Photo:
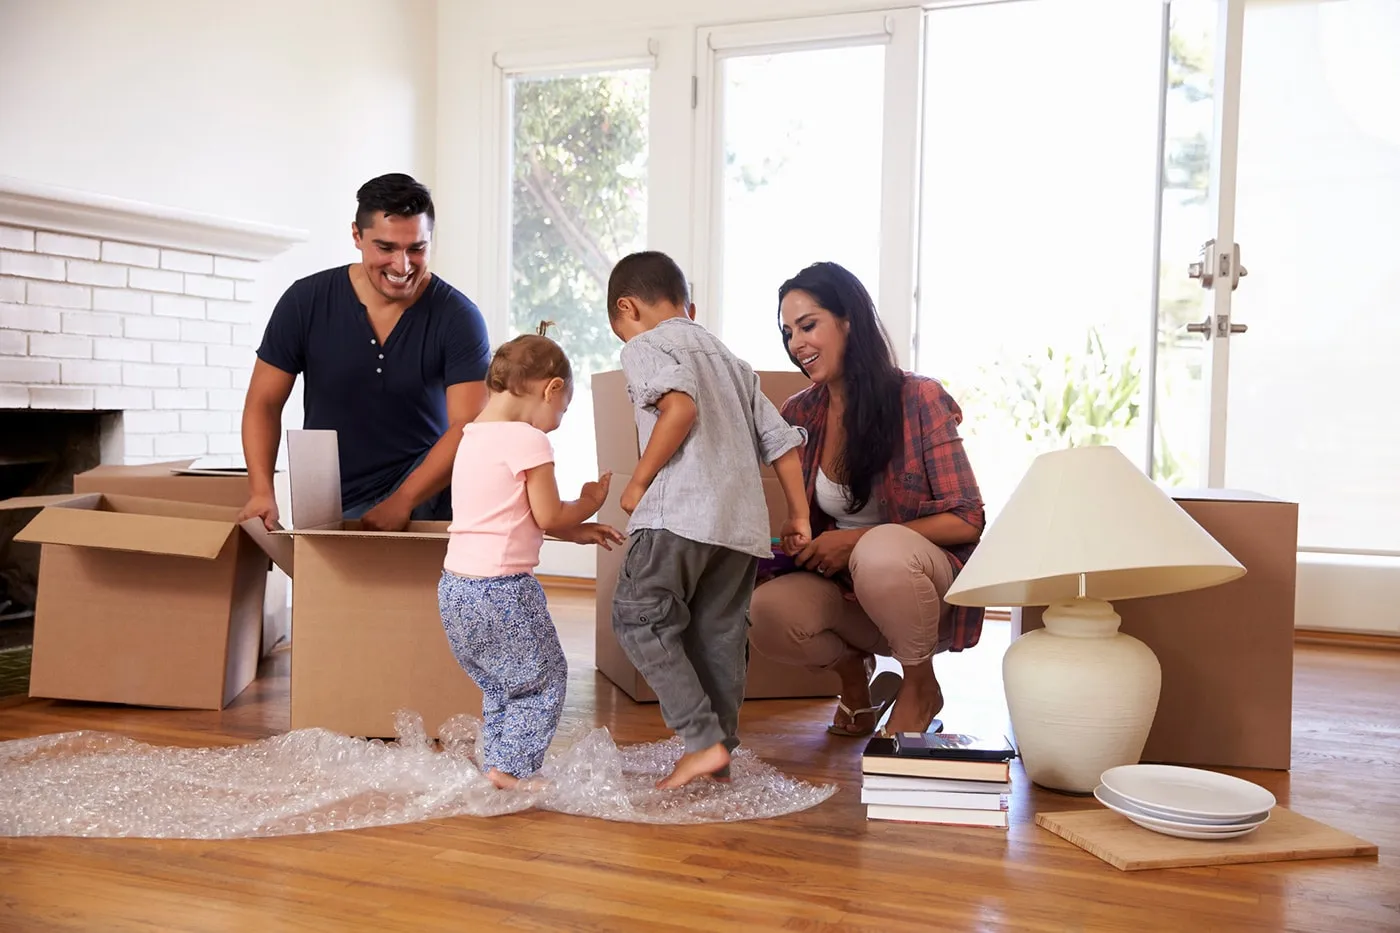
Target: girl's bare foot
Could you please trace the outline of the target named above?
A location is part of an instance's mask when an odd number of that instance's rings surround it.
[[[727,771],[731,758],[729,753],[722,743],[717,743],[700,751],[682,755],[672,772],[655,785],[660,789],[668,789],[681,787],[702,776],[709,776],[721,771]]]
[[[505,790],[515,788],[519,782],[519,779],[496,768],[492,768],[486,775],[493,785],[499,789]]]
[[[886,733],[907,732],[924,732],[943,708],[944,698],[930,659],[918,665],[904,665],[904,678],[885,728]]]

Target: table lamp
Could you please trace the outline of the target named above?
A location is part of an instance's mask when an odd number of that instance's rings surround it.
[[[1106,769],[1139,761],[1155,715],[1161,680],[1158,659],[1144,643],[1118,631],[1121,620],[1109,601],[1189,591],[1224,583],[1244,575],[1245,568],[1114,446],[1070,448],[1041,455],[1033,463],[944,597],[949,604],[969,606],[1046,606],[1043,629],[1021,635],[1009,646],[1003,661],[1003,679],[1012,729],[1028,777],[1042,787],[1074,793],[1091,793]]]

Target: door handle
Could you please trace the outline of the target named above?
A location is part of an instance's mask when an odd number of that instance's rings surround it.
[[[1211,316],[1199,323],[1188,323],[1184,329],[1189,333],[1202,334],[1208,340],[1214,337],[1225,339],[1234,334],[1241,334],[1248,331],[1248,325],[1231,323],[1225,318],[1217,318]]]

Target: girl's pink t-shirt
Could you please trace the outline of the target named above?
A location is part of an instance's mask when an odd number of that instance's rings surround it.
[[[474,422],[465,426],[455,459],[452,483],[452,514],[445,569],[468,576],[504,576],[532,571],[538,563],[543,534],[531,513],[526,488],[526,471],[554,460],[552,446],[546,434],[524,422]]]

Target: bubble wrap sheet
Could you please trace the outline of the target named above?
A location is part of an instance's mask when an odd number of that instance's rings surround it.
[[[480,720],[460,715],[443,725],[440,747],[429,740],[417,714],[399,713],[395,742],[351,738],[321,729],[304,729],[242,745],[218,748],[156,747],[110,733],[82,731],[0,743],[0,835],[224,839],[348,830],[459,816],[495,816],[535,808],[625,822],[686,824],[770,818],[814,807],[836,790],[790,779],[741,748],[734,757],[731,784],[699,780],[681,789],[658,791],[653,784],[669,771],[684,749],[678,739],[619,748],[605,728],[561,732],[540,775],[509,791],[498,791],[483,776],[475,759]]]

